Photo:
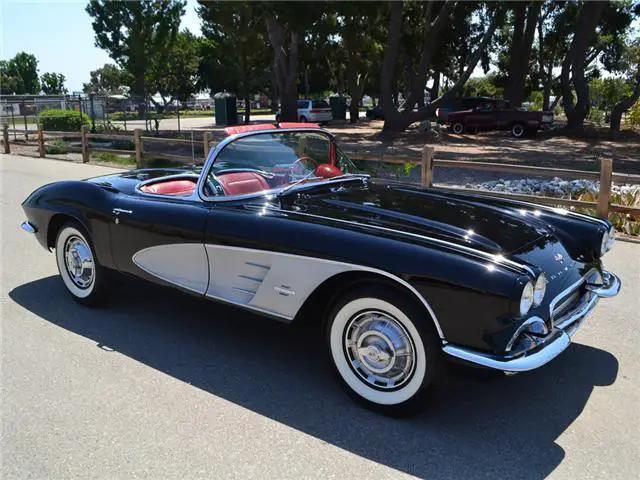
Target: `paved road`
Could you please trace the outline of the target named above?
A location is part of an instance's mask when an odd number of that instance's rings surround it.
[[[110,307],[96,311],[79,306],[69,298],[57,277],[53,257],[17,228],[23,218],[20,203],[36,186],[56,180],[98,175],[110,169],[7,155],[2,158],[2,290],[1,411],[2,453],[1,479],[119,478],[183,479],[198,478],[401,478],[409,475],[439,479],[464,478],[636,478],[640,453],[640,387],[638,315],[640,294],[640,245],[619,242],[606,261],[622,278],[626,288],[618,297],[602,303],[569,350],[553,362],[534,373],[488,380],[448,377],[433,396],[428,412],[412,420],[394,421],[356,408],[335,386],[311,334],[156,287],[127,282],[119,287]]]

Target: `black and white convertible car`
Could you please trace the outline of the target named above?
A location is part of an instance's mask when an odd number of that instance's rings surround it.
[[[324,337],[334,368],[347,393],[366,406],[390,415],[410,414],[421,408],[432,380],[446,358],[510,373],[527,371],[544,365],[562,352],[600,298],[618,294],[620,279],[604,269],[602,258],[613,244],[613,229],[608,222],[569,211],[509,200],[380,181],[359,173],[329,133],[312,124],[236,127],[211,151],[203,168],[133,170],[84,180],[56,182],[37,189],[22,204],[28,220],[21,227],[34,235],[44,248],[54,250],[62,282],[77,301],[91,306],[104,299],[113,270],[250,310],[286,322],[304,322],[321,314]]]

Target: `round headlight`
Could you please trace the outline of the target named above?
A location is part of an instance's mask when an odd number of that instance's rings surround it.
[[[609,231],[609,239],[607,245],[607,251],[611,249],[613,245],[615,238],[615,227],[614,229],[613,225]]]
[[[526,315],[532,306],[534,301],[534,286],[531,282],[527,282],[527,283],[524,287],[521,297],[520,304],[520,315],[522,316]]]
[[[602,237],[600,251],[600,256],[604,255],[607,251],[610,243],[610,236],[609,231],[605,231]]]
[[[533,305],[536,306],[540,305],[542,303],[546,290],[547,280],[545,275],[542,272],[538,277],[535,284],[534,288],[533,301]]]

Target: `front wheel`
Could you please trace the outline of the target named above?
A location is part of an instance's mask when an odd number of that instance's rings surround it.
[[[299,121],[301,123],[305,123],[307,122],[307,118],[304,116],[300,116]]]
[[[525,134],[525,129],[523,125],[519,123],[517,123],[511,126],[511,133],[513,137],[518,138],[522,138]]]
[[[439,368],[440,344],[437,334],[426,313],[411,299],[393,289],[375,285],[367,285],[355,289],[343,296],[334,306],[327,319],[327,341],[334,370],[343,388],[354,400],[367,408],[389,416],[401,417],[415,414],[425,408],[430,386]]]
[[[94,248],[89,236],[77,222],[68,222],[60,230],[57,236],[55,247],[56,260],[59,272],[65,286],[75,300],[84,305],[97,306],[103,298],[106,292],[105,276],[106,272],[97,261]]]

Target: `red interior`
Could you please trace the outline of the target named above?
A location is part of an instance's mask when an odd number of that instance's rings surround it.
[[[147,193],[170,195],[189,195],[195,190],[196,182],[188,179],[173,179],[165,181],[142,186],[140,190]]]
[[[342,174],[343,172],[337,167],[333,165],[324,163],[318,165],[315,170],[314,174],[318,177],[325,178],[331,178]]]
[[[225,195],[240,195],[260,192],[272,188],[264,177],[258,173],[254,172],[233,172],[231,173],[223,173],[217,177],[224,191]],[[196,189],[196,181],[189,179],[169,179],[167,180],[145,185],[139,189],[143,192],[162,195],[189,195]],[[330,164],[324,163],[318,165],[314,172],[315,176],[323,178],[330,178],[343,174],[340,169]],[[288,175],[283,178],[285,184],[287,181]]]
[[[271,188],[263,176],[254,172],[236,172],[223,174],[217,177],[226,195],[237,195],[253,193],[265,190],[269,190]]]

